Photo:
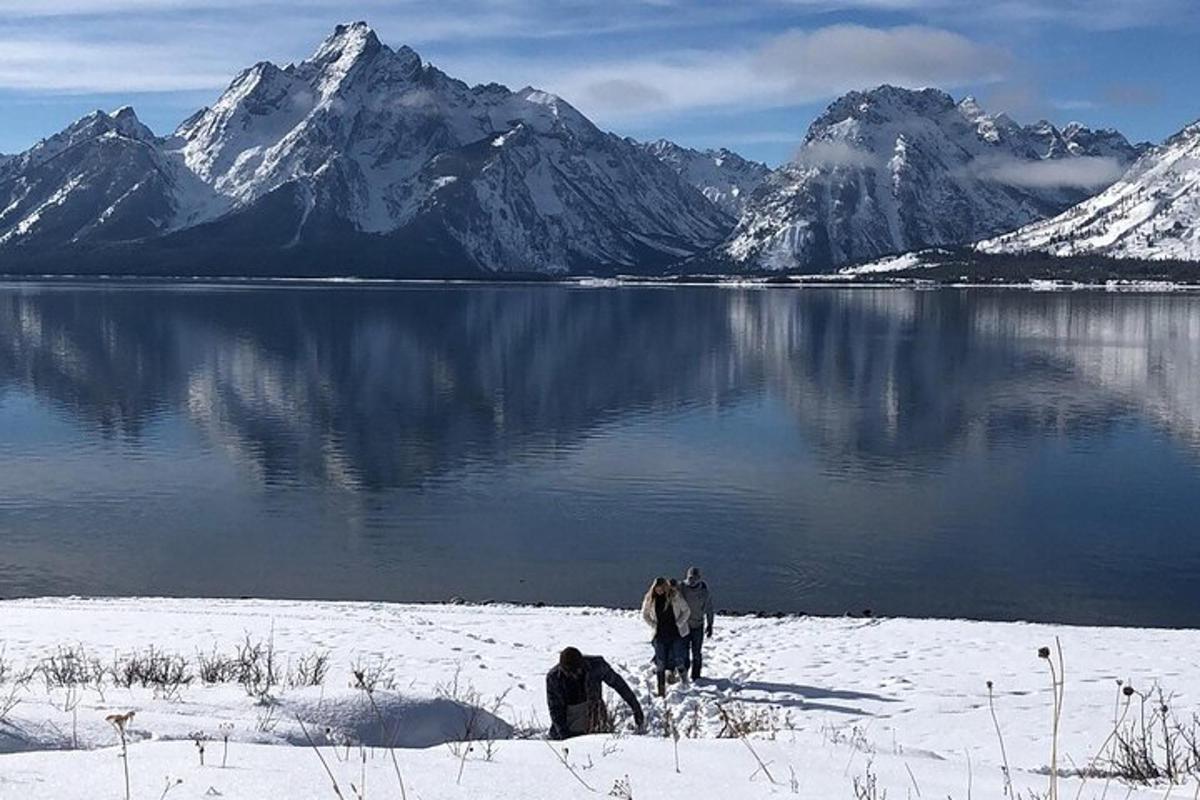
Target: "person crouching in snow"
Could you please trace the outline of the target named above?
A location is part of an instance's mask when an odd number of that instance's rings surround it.
[[[712,636],[714,616],[711,594],[697,567],[692,566],[687,571],[685,580],[679,590],[690,609],[688,641],[689,651],[685,650],[683,669],[687,670],[690,662],[691,677],[694,681],[701,677],[702,665],[702,649],[705,638]]]
[[[558,665],[548,672],[546,680],[547,701],[551,719],[550,738],[557,740],[567,739],[574,736],[611,731],[612,723],[603,700],[603,684],[611,687],[631,708],[635,724],[640,730],[644,723],[643,711],[636,696],[623,678],[613,670],[604,658],[597,656],[585,656],[575,647],[568,647],[560,652]]]
[[[654,630],[653,641],[658,696],[664,697],[667,673],[671,672],[673,678],[676,671],[682,669],[685,662],[690,613],[688,605],[674,585],[664,577],[657,577],[643,599],[642,618]]]

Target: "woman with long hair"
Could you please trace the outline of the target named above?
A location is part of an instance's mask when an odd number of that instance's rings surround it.
[[[657,683],[657,692],[660,697],[665,695],[667,673],[683,669],[686,656],[687,639],[689,632],[690,607],[673,583],[663,576],[654,580],[644,597],[642,605],[642,618],[654,631],[652,640]]]

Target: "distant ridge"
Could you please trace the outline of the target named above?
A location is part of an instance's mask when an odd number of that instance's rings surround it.
[[[604,132],[563,99],[528,86],[515,92],[495,83],[470,87],[425,62],[410,47],[389,48],[365,22],[338,25],[307,60],[283,66],[261,61],[237,75],[215,103],[194,113],[170,136],[156,136],[129,107],[91,113],[21,154],[0,157],[0,273],[420,278],[483,278],[691,274],[817,273],[927,247],[964,247],[983,239],[982,251],[1014,253],[1034,249],[1196,259],[1194,203],[1166,188],[1154,197],[1174,209],[1117,248],[1086,250],[1104,237],[1088,232],[1068,248],[1063,229],[1028,228],[1010,238],[992,238],[1062,213],[1112,184],[1143,151],[1115,131],[1041,122],[1025,126],[937,90],[884,86],[839,97],[811,126],[793,162],[774,170],[724,149],[698,151],[665,140],[643,143]],[[1123,180],[1103,194],[1150,192],[1144,182],[1169,173],[1172,186],[1192,186],[1187,154],[1133,182]]]
[[[1094,131],[1075,123],[1061,130],[1046,121],[1022,127],[1003,114],[989,115],[970,96],[956,103],[950,95],[935,89],[914,90],[885,86],[866,92],[852,92],[837,100],[813,123],[793,163],[774,172],[750,200],[733,235],[715,251],[713,262],[735,272],[780,271],[825,272],[846,264],[931,246],[964,244],[1059,213],[1116,180],[1140,150],[1115,131]]]

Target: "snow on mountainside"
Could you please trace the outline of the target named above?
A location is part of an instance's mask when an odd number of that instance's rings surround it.
[[[653,142],[639,143],[640,147],[672,168],[688,183],[701,191],[705,197],[735,218],[740,216],[751,194],[771,174],[771,169],[762,163],[751,161],[725,148],[700,151],[684,147],[665,139],[660,139]]]
[[[0,247],[19,245],[25,247],[52,246],[68,242],[98,242],[152,236],[170,226],[178,211],[177,193],[188,181],[161,151],[157,139],[128,106],[112,113],[96,112],[0,165]]]
[[[988,115],[970,96],[958,103],[938,89],[912,90],[883,86],[867,92],[852,92],[837,100],[813,123],[794,161],[776,171],[750,200],[736,230],[718,251],[719,258],[742,270],[786,270],[824,271],[845,264],[930,246],[968,243],[1060,212],[1113,182],[1139,152],[1115,131],[1094,131],[1075,124],[1061,130],[1046,122],[1022,127],[1004,114]]]
[[[645,270],[714,245],[728,233],[734,221],[657,159],[620,137],[601,131],[561,98],[528,87],[516,92],[495,84],[470,87],[425,63],[411,48],[387,48],[365,23],[340,25],[309,59],[283,68],[264,61],[239,74],[216,103],[188,118],[170,138],[156,138],[128,111],[93,114],[0,169],[0,261],[19,245],[23,251],[89,241],[138,241],[121,249],[121,259],[189,263],[254,253],[249,262],[299,263],[307,252],[312,270],[338,274],[361,268],[375,274],[474,274],[501,271],[558,273],[599,269]]]
[[[1124,176],[1106,190],[1053,218],[1032,224],[1011,233],[979,243],[977,249],[986,253],[1013,254],[1037,251],[1057,256],[1089,255],[1152,260],[1200,261],[1200,122],[1196,122],[1141,157]]]

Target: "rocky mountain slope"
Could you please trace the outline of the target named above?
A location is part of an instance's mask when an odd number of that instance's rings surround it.
[[[908,90],[888,86],[844,95],[813,123],[794,161],[775,171],[725,150],[695,151],[664,140],[643,144],[602,131],[560,97],[527,87],[515,92],[496,84],[470,86],[445,74],[407,47],[387,48],[365,23],[338,26],[309,59],[282,67],[264,61],[240,73],[214,104],[192,115],[171,136],[155,136],[129,108],[91,114],[18,156],[0,157],[0,273],[120,272],[136,274],[421,277],[485,277],[503,275],[658,274],[664,271],[823,271],[913,249],[976,242],[1063,212],[1110,185],[1141,152],[1117,132],[1041,122],[1027,127],[934,89]],[[1193,207],[1178,197],[1190,183],[1189,158],[1154,155],[1138,185],[1163,173],[1169,186],[1133,214],[1155,218],[1151,228],[1121,245],[1174,258],[1188,251]],[[1002,247],[1044,246],[1040,227],[1031,239],[1006,239]],[[1148,190],[1134,187],[1118,203],[1131,209]],[[1188,247],[1159,250],[1165,236]]]
[[[139,120],[128,106],[110,114],[96,111],[30,149],[0,165],[0,253],[18,245],[30,248],[53,247],[67,241],[109,241],[154,236],[172,224],[179,210],[179,186],[185,181],[161,149],[159,140]]]
[[[765,181],[772,171],[767,165],[749,160],[725,148],[702,150],[687,148],[665,139],[660,139],[652,142],[638,143],[640,147],[672,168],[688,183],[699,190],[710,200],[731,216],[739,217],[754,190]]]
[[[837,266],[924,247],[972,242],[1061,212],[1114,181],[1140,152],[1116,131],[1094,131],[1075,124],[1061,130],[1046,122],[1022,127],[1004,114],[988,115],[971,97],[956,103],[950,95],[934,89],[912,90],[883,86],[868,92],[851,92],[833,103],[812,125],[794,161],[775,172],[751,198],[734,233],[715,253],[714,261],[740,271],[784,270],[827,271]]]
[[[996,254],[1017,254],[1037,251],[1056,256],[1096,255],[1128,259],[1200,261],[1200,122],[1196,122],[1142,156],[1124,176],[1106,190],[1053,218],[1031,224],[1014,232],[982,242],[976,247],[980,252]]]
[[[106,269],[117,263],[132,271],[429,276],[652,270],[721,241],[734,221],[661,161],[623,138],[602,131],[562,99],[529,87],[516,92],[495,84],[470,87],[428,64],[409,48],[390,49],[363,23],[339,26],[309,59],[283,68],[263,61],[240,74],[214,105],[191,116],[171,137],[157,138],[126,108],[112,115],[97,112],[0,167],[0,267],[51,269],[69,259],[73,270]]]

